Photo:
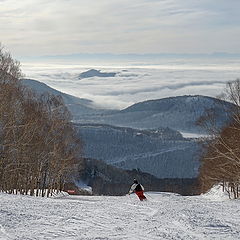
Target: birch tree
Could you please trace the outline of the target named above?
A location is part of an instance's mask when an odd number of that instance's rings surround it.
[[[20,79],[22,75],[19,67],[19,63],[13,59],[9,53],[5,52],[3,48],[0,48],[0,190],[9,193],[15,193],[35,195],[41,196],[50,195],[55,191],[59,191],[63,190],[65,182],[73,175],[77,165],[82,160],[78,157],[81,155],[81,145],[80,140],[76,137],[69,112],[61,98],[47,94],[39,96],[22,86]]]

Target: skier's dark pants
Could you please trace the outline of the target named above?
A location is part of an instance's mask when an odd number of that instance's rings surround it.
[[[146,198],[143,193],[143,191],[135,191],[136,195],[139,197],[140,201],[142,201],[146,199]]]

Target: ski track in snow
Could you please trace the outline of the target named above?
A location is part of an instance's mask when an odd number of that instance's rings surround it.
[[[149,239],[153,240],[158,239],[182,239],[186,240],[203,239],[231,240],[240,239],[240,220],[239,216],[240,210],[239,200],[228,200],[224,201],[198,196],[186,197],[175,194],[167,193],[145,193],[149,201],[140,202],[135,195],[119,197],[97,196],[70,196],[59,199],[36,198],[27,196],[16,196],[4,194],[0,194],[0,240],[34,240],[49,239],[70,240],[81,239],[88,240],[93,239],[97,240],[118,239],[137,239],[141,240]]]
[[[189,148],[189,146],[179,146],[177,147],[173,147],[167,148],[157,152],[153,151],[136,154],[133,155],[135,156],[129,155],[131,156],[121,157],[121,160],[119,160],[119,157],[117,158],[118,160],[114,160],[114,157],[113,160],[111,162],[112,165],[119,163],[128,161],[129,159],[133,160],[142,158],[146,158],[148,156],[154,157],[162,155],[165,153],[173,152],[179,150],[185,150]]]

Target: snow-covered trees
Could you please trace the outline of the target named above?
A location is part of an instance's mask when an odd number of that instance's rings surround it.
[[[205,126],[210,129],[213,136],[213,140],[209,142],[209,145],[205,155],[202,160],[202,163],[200,171],[200,177],[202,185],[202,190],[205,191],[207,190],[215,184],[220,183],[223,185],[223,189],[229,192],[229,197],[238,198],[240,197],[240,80],[228,83],[226,90],[226,97],[234,104],[232,108],[228,109],[225,109],[227,114],[230,116],[230,120],[228,124],[218,132],[216,127],[214,123],[214,118],[209,116]]]
[[[0,48],[0,190],[10,193],[16,193],[36,195],[49,196],[53,190],[62,190],[66,179],[72,174],[76,167],[77,156],[80,156],[80,145],[79,138],[76,137],[73,127],[70,121],[70,115],[61,98],[56,97],[49,95],[37,96],[33,93],[21,85],[19,80],[22,74],[19,67],[19,63],[12,58],[11,55]]]

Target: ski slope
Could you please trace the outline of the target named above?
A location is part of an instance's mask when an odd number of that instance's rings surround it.
[[[138,240],[145,239],[155,240],[164,239],[182,239],[186,240],[201,239],[214,239],[221,240],[240,239],[240,204],[239,200],[228,200],[224,195],[224,198],[215,193],[202,196],[194,196],[188,197],[170,193],[147,193],[148,202],[141,202],[133,195],[120,197],[102,196],[67,196],[62,198],[56,199],[37,198],[28,196],[16,196],[4,194],[0,194],[0,240],[28,240],[55,239],[59,240],[94,239],[102,240],[113,239],[134,239]]]

